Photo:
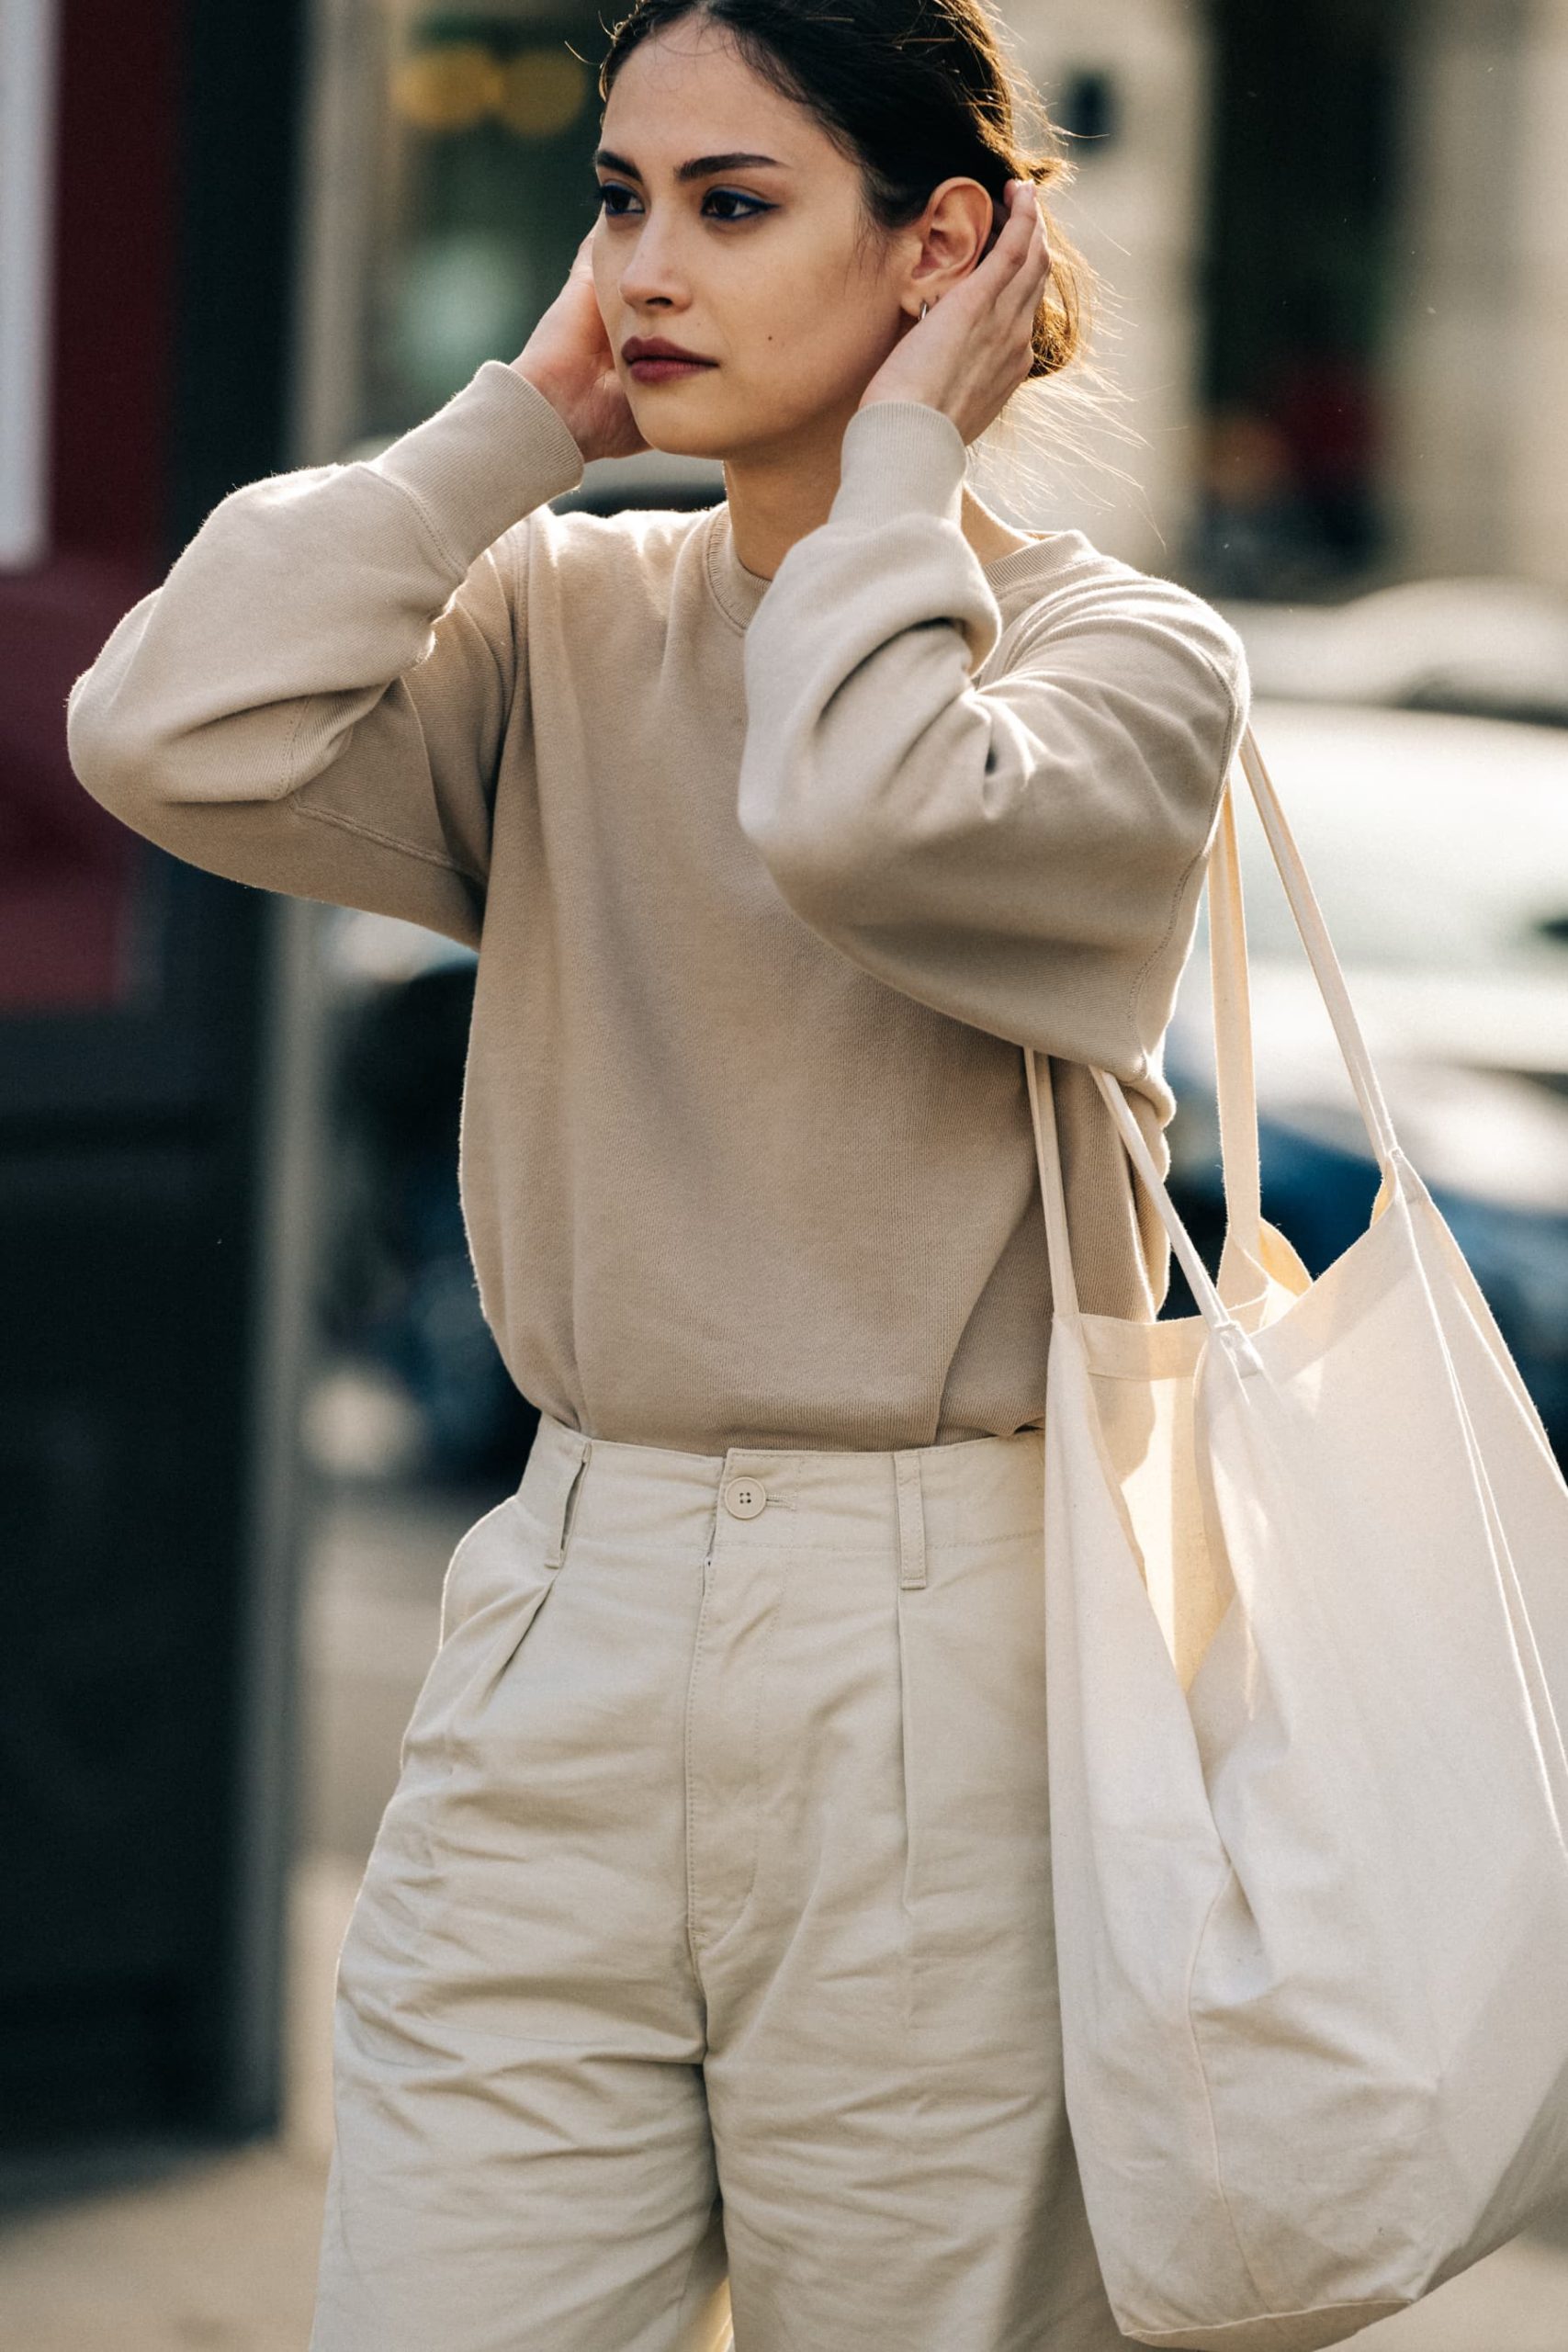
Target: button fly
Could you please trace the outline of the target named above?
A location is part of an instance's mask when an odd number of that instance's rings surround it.
[[[760,1480],[751,1476],[739,1476],[729,1480],[724,1489],[723,1498],[727,1509],[737,1518],[744,1520],[753,1519],[764,1510],[767,1500],[766,1488]]]

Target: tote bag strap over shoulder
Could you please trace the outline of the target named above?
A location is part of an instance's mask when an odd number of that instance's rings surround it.
[[[1244,909],[1236,838],[1234,772],[1227,780],[1207,865],[1216,1082],[1228,1248],[1235,1247],[1259,1270],[1266,1256],[1260,1194],[1258,1126]],[[1238,754],[1346,1064],[1382,1179],[1371,1213],[1375,1219],[1394,1182],[1396,1166],[1420,1185],[1398,1142],[1319,905],[1250,725],[1247,726]],[[1097,1068],[1092,1072],[1167,1229],[1200,1310],[1214,1329],[1240,1330],[1189,1237],[1117,1078]],[[1047,1059],[1043,1094],[1039,1082],[1040,1054],[1026,1046],[1024,1057],[1043,1201],[1054,1300],[1058,1310],[1075,1316],[1079,1312],[1070,1251],[1059,1148]]]
[[[1234,796],[1227,778],[1207,873],[1212,1001],[1214,1010],[1215,1080],[1228,1232],[1256,1266],[1263,1256],[1258,1116],[1248,970]]]

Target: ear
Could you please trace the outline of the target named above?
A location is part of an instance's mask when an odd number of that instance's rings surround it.
[[[954,177],[942,183],[931,196],[919,222],[914,225],[919,243],[907,291],[916,313],[921,300],[932,302],[977,266],[1007,222],[1007,210],[973,177]]]

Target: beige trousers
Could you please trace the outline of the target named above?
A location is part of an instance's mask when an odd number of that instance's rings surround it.
[[[340,1955],[334,2028],[335,2135],[310,2352],[720,2352],[733,2315],[735,2352],[1109,2352],[1121,2345],[1089,2232],[1062,2094],[1052,1920],[1043,1691],[1040,1432],[893,1453],[733,1449],[722,1458],[583,1438],[544,1416],[519,1488],[463,1536],[446,1575],[441,1634]]]

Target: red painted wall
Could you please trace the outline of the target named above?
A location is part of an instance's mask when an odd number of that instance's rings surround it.
[[[42,562],[23,571],[0,571],[0,1015],[117,1002],[129,982],[130,910],[139,844],[87,797],[69,768],[64,732],[65,695],[122,615],[163,576],[177,232],[184,6],[179,0],[72,0],[62,6],[56,156],[52,383],[50,408],[50,545]]]

